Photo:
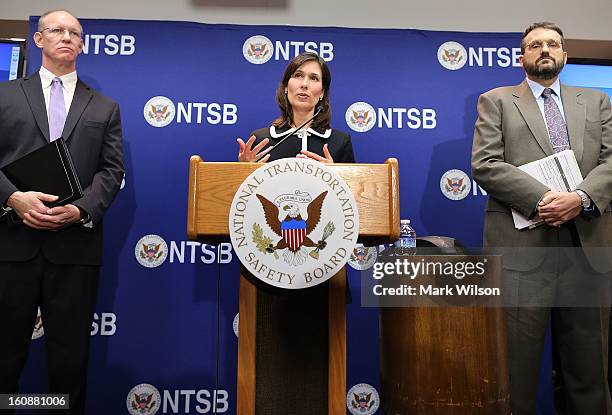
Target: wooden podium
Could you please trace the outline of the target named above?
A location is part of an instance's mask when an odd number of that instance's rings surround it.
[[[205,162],[198,156],[192,156],[190,160],[187,233],[189,239],[215,244],[229,238],[229,211],[234,195],[245,178],[262,165],[257,163],[219,162]],[[359,240],[368,246],[395,241],[399,238],[399,192],[398,163],[396,159],[390,158],[383,164],[337,164],[328,166],[344,179],[352,190],[359,210],[360,228]],[[239,307],[240,321],[238,348],[238,368],[237,415],[252,415],[257,413],[257,316],[258,284],[243,266],[241,270]],[[342,415],[346,413],[346,286],[345,269],[329,280],[327,299],[328,314],[327,415]],[[318,399],[312,396],[301,399]],[[290,382],[292,378],[283,381]]]
[[[439,298],[423,296],[418,307],[380,308],[381,369],[381,406],[384,413],[390,415],[510,415],[510,402],[507,345],[504,310],[501,306],[478,306],[457,296],[455,304],[449,302],[447,306],[439,303]],[[491,280],[491,286],[500,287],[503,273],[501,257],[488,257],[487,279]],[[438,261],[452,261],[453,256],[438,255]]]

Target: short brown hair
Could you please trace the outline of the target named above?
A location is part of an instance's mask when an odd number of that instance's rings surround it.
[[[552,30],[556,32],[560,35],[561,39],[561,45],[563,50],[565,50],[564,43],[564,38],[562,29],[554,23],[550,22],[537,22],[532,24],[526,28],[522,35],[520,47],[521,47],[521,53],[524,54],[526,49],[525,38],[530,32],[536,29],[540,28]]]

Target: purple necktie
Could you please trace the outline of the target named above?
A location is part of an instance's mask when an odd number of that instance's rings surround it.
[[[62,82],[59,77],[55,77],[52,81],[49,104],[49,125],[50,141],[53,141],[61,137],[66,119],[66,110],[62,86]]]
[[[566,124],[560,111],[559,108],[551,95],[553,89],[547,88],[543,91],[542,95],[544,102],[544,109],[545,119],[549,135],[549,139],[555,153],[565,150],[570,149],[567,129]]]

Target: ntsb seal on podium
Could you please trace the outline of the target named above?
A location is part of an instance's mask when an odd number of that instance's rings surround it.
[[[344,266],[353,251],[359,232],[359,216],[356,203],[351,190],[343,179],[322,163],[304,158],[286,158],[265,164],[250,175],[242,184],[234,196],[229,215],[229,227],[232,244],[243,265],[257,278],[276,287],[292,289],[299,289],[317,285],[332,277]]]

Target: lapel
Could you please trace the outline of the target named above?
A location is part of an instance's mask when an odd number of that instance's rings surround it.
[[[83,83],[78,79],[73,98],[65,123],[62,135],[67,142],[71,138],[71,134],[74,129],[84,110],[89,103],[93,95],[89,87]]]
[[[269,129],[270,139],[272,140],[279,141],[285,134],[290,128],[288,122],[287,124],[286,122],[276,128],[274,125],[271,125]]]
[[[291,131],[295,131],[296,128],[289,128],[289,124],[286,122],[278,127],[276,127],[273,125],[270,126],[270,138],[275,139],[284,137],[285,133],[286,133],[291,129]],[[311,135],[315,135],[322,138],[326,139],[330,137],[332,131],[331,129],[317,130],[310,128],[305,130]]]
[[[513,92],[515,98],[514,102],[536,140],[546,155],[551,155],[554,153],[550,141],[545,123],[540,110],[536,102],[532,92],[526,80],[517,86]]]
[[[42,86],[39,74],[37,71],[34,75],[24,78],[21,84],[25,95],[38,127],[47,142],[49,142],[49,131],[48,120],[44,96],[42,90]]]
[[[586,117],[586,108],[582,101],[581,92],[561,84],[561,97],[571,148],[574,152],[578,163],[581,161],[583,153],[583,142]]]

